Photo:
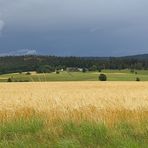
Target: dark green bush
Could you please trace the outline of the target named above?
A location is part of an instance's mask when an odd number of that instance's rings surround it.
[[[56,74],[60,74],[60,71],[58,70],[56,70]]]
[[[107,76],[104,74],[100,74],[99,76],[99,80],[102,81],[107,81]]]
[[[86,68],[83,68],[82,71],[84,74],[86,72]]]
[[[132,70],[129,72],[134,73],[134,69],[130,69]]]
[[[136,81],[140,81],[140,78],[138,77],[137,76]]]
[[[102,70],[103,69],[98,69],[98,72],[101,72]]]
[[[8,78],[7,82],[12,82],[12,79],[10,78]]]

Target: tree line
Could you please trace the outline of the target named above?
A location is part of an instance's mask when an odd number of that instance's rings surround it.
[[[139,69],[139,70],[146,69],[144,70],[148,69],[148,57],[144,56],[145,58],[140,57],[140,59],[137,55],[137,58],[133,56],[129,57],[106,57],[102,58],[96,57],[65,57],[51,56],[47,56],[27,55],[25,56],[12,56],[0,57],[0,74],[11,73],[17,72],[36,71],[40,73],[41,72],[51,72],[56,70],[63,69],[65,70],[68,67],[75,67],[80,68],[87,69],[90,71],[98,71],[104,69],[116,69],[120,70],[125,69],[132,69],[130,70]]]

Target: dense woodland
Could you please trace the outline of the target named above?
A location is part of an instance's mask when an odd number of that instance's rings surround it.
[[[28,55],[24,56],[12,56],[0,57],[0,74],[10,73],[17,72],[33,71],[42,72],[51,72],[60,69],[65,69],[68,67],[77,67],[85,69],[85,68],[89,70],[90,71],[94,71],[104,69],[130,69],[148,69],[148,55],[144,54],[146,55],[129,56],[125,57],[67,57],[47,56]]]

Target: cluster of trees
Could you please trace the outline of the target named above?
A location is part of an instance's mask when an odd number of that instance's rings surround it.
[[[126,68],[134,70],[135,69],[148,69],[148,55],[142,56],[145,58],[139,57],[120,57],[116,58],[112,57],[105,58],[93,57],[67,57],[47,56],[34,56],[28,55],[30,56],[14,56],[0,57],[0,74],[16,72],[35,71],[39,72],[37,73],[46,72],[51,72],[57,70],[62,69],[66,70],[67,67],[77,67],[89,70],[90,71],[100,71],[103,69],[128,69]]]

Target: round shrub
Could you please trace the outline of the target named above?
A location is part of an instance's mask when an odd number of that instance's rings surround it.
[[[7,82],[12,82],[12,79],[10,78],[8,78]]]
[[[82,71],[84,74],[86,72],[86,68],[83,68]]]
[[[58,70],[56,70],[56,74],[60,74],[60,71]]]
[[[99,80],[102,81],[107,81],[107,76],[104,74],[100,74],[99,76]]]
[[[136,81],[140,81],[140,78],[138,77],[137,76]]]
[[[100,69],[98,69],[99,74],[101,72],[103,71]]]

